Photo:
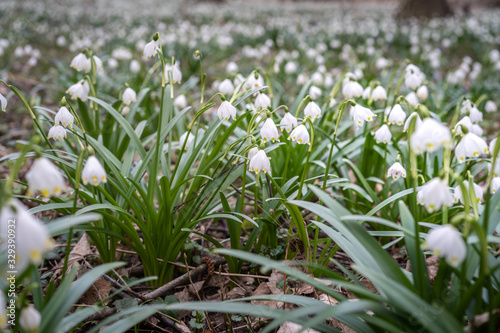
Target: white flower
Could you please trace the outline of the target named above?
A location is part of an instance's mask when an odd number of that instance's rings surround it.
[[[356,104],[352,109],[352,115],[356,129],[356,131],[360,127],[364,125],[365,121],[369,122],[373,121],[376,116],[371,110],[358,104]]]
[[[453,204],[453,198],[450,192],[448,185],[444,181],[437,177],[430,180],[430,181],[423,185],[420,191],[422,194],[420,198],[419,202],[422,202],[425,207],[428,211],[430,213],[440,209],[444,206],[449,207]]]
[[[174,99],[173,104],[180,108],[178,109],[183,109],[187,107],[188,103],[186,96],[183,94],[181,94]]]
[[[248,152],[248,159],[251,160],[259,151],[260,150],[256,147],[251,148]]]
[[[366,100],[370,98],[371,92],[371,87],[369,86],[365,88],[362,94],[362,98]]]
[[[172,77],[172,81],[175,85],[175,83],[179,83],[179,85],[182,81],[182,72],[180,71],[179,64],[175,62],[174,66],[169,65],[171,64],[166,64],[165,67],[165,82],[168,83],[170,79],[169,71],[170,72],[171,72]]]
[[[129,106],[131,103],[136,101],[136,93],[132,88],[128,87],[124,90],[124,91],[122,95],[122,100],[125,105]]]
[[[261,171],[263,171],[266,173],[270,171],[270,162],[265,151],[263,150],[259,150],[250,160],[249,166],[249,170],[258,173]]]
[[[152,40],[144,46],[143,55],[148,59],[153,56],[153,57],[156,56],[158,47],[159,47],[159,40]]]
[[[20,325],[23,329],[25,331],[28,333],[37,333],[38,331],[39,325],[41,321],[41,314],[35,309],[33,305],[29,305],[29,306],[24,308],[21,312],[19,320]]]
[[[67,133],[66,129],[63,126],[57,125],[50,128],[48,135],[49,140],[51,138],[56,141],[58,140],[62,140],[67,138]]]
[[[231,95],[233,94],[235,89],[233,84],[230,79],[225,79],[219,84],[218,88],[219,92],[220,92],[225,95]]]
[[[414,107],[419,103],[418,98],[415,92],[411,91],[413,92],[408,93],[405,97],[409,104]]]
[[[321,108],[314,102],[312,101],[308,103],[304,109],[304,114],[306,118],[309,118],[313,120],[321,117]]]
[[[486,102],[485,107],[485,111],[489,113],[498,111],[497,110],[497,107],[495,103],[492,101],[490,100]]]
[[[129,68],[132,73],[138,73],[140,71],[141,67],[140,63],[136,60],[135,59],[130,62]]]
[[[471,133],[475,134],[480,137],[482,136],[484,132],[482,128],[477,124],[472,124],[472,126],[470,130]]]
[[[182,134],[179,139],[179,149],[180,147],[181,149],[184,144],[185,140],[186,142],[185,147],[186,150],[190,147],[193,142],[195,138],[195,136],[191,133],[190,132],[188,137],[188,132],[186,132]],[[186,139],[186,138],[187,136],[187,142]]]
[[[297,66],[295,62],[291,61],[290,61],[285,64],[284,69],[287,74],[295,73],[297,70]]]
[[[226,71],[229,73],[234,73],[238,71],[238,65],[234,62],[229,62],[226,67]]]
[[[415,130],[422,124],[422,119],[421,121],[420,117],[417,112],[413,112],[407,119],[404,125],[403,131],[406,132],[409,128],[411,121],[414,117],[416,117]]]
[[[309,144],[310,146],[310,139],[309,134],[306,128],[303,124],[301,124],[295,128],[291,133],[288,138],[288,140],[291,140],[298,143],[299,144]]]
[[[314,72],[311,76],[311,81],[312,81],[314,85],[322,85],[323,83],[323,76],[322,74],[318,72]]]
[[[489,148],[490,153],[493,154],[495,149],[496,141],[497,143],[497,138],[493,139],[490,141]]]
[[[372,95],[372,99],[375,101],[382,100],[386,100],[387,98],[387,93],[385,89],[381,86],[378,86],[374,88]]]
[[[276,141],[280,141],[279,138],[279,134],[276,126],[274,122],[271,118],[267,118],[262,127],[260,131],[260,134],[264,142],[272,141],[273,143]]]
[[[386,124],[384,124],[376,131],[374,135],[377,143],[383,142],[385,144],[390,143],[392,136],[392,134],[389,128]]]
[[[406,114],[403,110],[400,104],[396,104],[392,109],[389,115],[388,119],[389,123],[400,126],[404,124],[406,118]]]
[[[50,237],[47,229],[43,223],[29,213],[25,207],[16,199],[11,199],[3,206],[0,212],[0,239],[0,252],[7,250],[9,230],[8,225],[8,220],[16,220],[16,254],[15,258],[16,264],[15,270],[17,270],[19,274],[27,268],[29,264],[39,265],[42,261],[43,255],[51,248],[53,243]]]
[[[488,147],[485,141],[474,133],[469,132],[463,136],[461,141],[457,145],[455,151],[455,155],[459,163],[463,163],[467,157],[477,157],[484,153],[485,154],[489,153]]]
[[[428,95],[428,90],[427,86],[423,85],[418,88],[416,93],[419,100],[424,101],[427,99]]]
[[[280,123],[280,127],[283,132],[283,128],[285,128],[287,132],[290,132],[293,128],[297,127],[297,120],[290,112],[286,112],[284,117],[283,118]]]
[[[432,251],[436,256],[445,258],[446,262],[451,266],[455,267],[461,264],[465,258],[467,250],[466,245],[460,233],[456,228],[449,224],[448,224],[431,229],[428,234],[423,247]]]
[[[74,117],[69,111],[66,107],[61,107],[55,117],[55,125],[59,125],[61,123],[64,127],[71,126],[73,125]]]
[[[263,93],[259,93],[256,99],[254,104],[257,109],[261,109],[270,107],[271,105],[271,100],[267,95]]]
[[[415,153],[420,154],[424,152],[433,152],[437,150],[441,147],[452,149],[452,140],[450,130],[444,125],[431,118],[425,118],[422,123],[411,136],[411,148]]]
[[[25,176],[29,184],[28,195],[30,196],[40,191],[44,197],[49,197],[53,195],[57,196],[61,194],[62,189],[64,189],[65,185],[64,177],[56,166],[48,159],[43,157],[35,160],[32,166]]]
[[[492,194],[496,193],[496,192],[500,187],[500,177],[495,177],[492,179],[491,186],[491,192]]]
[[[346,99],[360,97],[363,93],[363,87],[358,82],[348,80],[350,81],[346,82],[342,89],[342,93]]]
[[[493,168],[492,163],[488,163],[488,171],[493,173],[494,178],[495,177],[499,177],[500,175],[500,158],[497,158],[495,162],[495,164]]]
[[[456,135],[458,135],[463,136],[464,134],[462,130],[462,126],[466,127],[469,131],[471,131],[473,126],[472,122],[468,116],[465,116],[457,123],[455,127]]]
[[[93,59],[95,63],[97,71],[100,72],[104,71],[103,70],[103,64],[102,60],[98,57],[99,56],[93,55]]]
[[[85,54],[81,53],[78,54],[78,55],[74,57],[69,66],[79,71],[83,70],[88,73],[90,71],[91,67],[91,61]]]
[[[406,178],[406,171],[404,167],[398,162],[396,162],[388,169],[387,173],[387,177],[391,177],[395,180],[397,180],[401,177]]]
[[[251,90],[265,86],[264,85],[264,81],[262,77],[259,73],[255,72],[252,72],[247,79],[244,85],[244,89],[247,90]]]
[[[314,85],[310,87],[309,92],[310,97],[314,100],[320,98],[322,94],[322,90]]]
[[[454,195],[453,199],[454,203],[458,203],[459,202],[463,204],[464,204],[463,194],[460,186],[456,186],[454,190]],[[476,199],[478,203],[482,201],[483,199],[483,189],[478,185],[474,183],[473,182],[473,186]],[[464,181],[463,183],[467,191],[469,192],[469,183],[468,181]],[[471,199],[471,195],[469,193],[468,196],[469,200]]]
[[[82,179],[84,185],[90,184],[94,186],[98,186],[101,182],[103,183],[107,183],[107,176],[105,171],[103,167],[99,161],[95,156],[90,156],[87,161],[82,171]]]
[[[6,111],[7,105],[7,100],[0,92],[0,106],[2,110],[2,111]]]
[[[74,84],[67,89],[66,93],[70,93],[71,99],[77,100],[75,99],[79,98],[83,101],[86,101],[90,90],[90,88],[87,81],[83,80],[80,80],[80,81]]]
[[[471,120],[473,123],[477,123],[483,119],[483,115],[482,112],[477,109],[478,108],[474,106],[470,108],[470,111],[469,116]]]
[[[425,76],[416,65],[411,64],[406,67],[405,72],[405,86],[414,90],[420,86],[425,78]]]
[[[227,101],[223,101],[219,107],[217,111],[217,114],[220,120],[228,120],[231,118],[236,119],[236,109],[235,107],[231,105],[231,103]]]

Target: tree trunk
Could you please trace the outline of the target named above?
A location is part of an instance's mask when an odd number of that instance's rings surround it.
[[[447,1],[448,0],[402,0],[401,2],[399,11],[397,15],[399,19],[407,19],[411,17],[423,18],[442,17],[454,14],[453,13]]]

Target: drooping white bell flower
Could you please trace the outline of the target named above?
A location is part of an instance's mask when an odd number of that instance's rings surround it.
[[[306,106],[304,109],[304,114],[306,118],[309,118],[313,120],[321,117],[321,109],[315,102],[311,101],[306,105]]]
[[[195,136],[191,133],[190,132],[188,137],[188,132],[186,132],[182,134],[179,139],[179,147],[182,148],[182,145],[183,147],[185,140],[185,150],[186,150],[190,147],[193,142],[195,138]],[[187,138],[187,142],[186,140],[186,136]]]
[[[69,111],[66,107],[62,106],[59,110],[55,117],[55,125],[57,125],[61,124],[65,127],[72,126],[74,121],[74,117]]]
[[[424,243],[423,247],[432,251],[436,256],[444,258],[449,265],[455,267],[461,264],[465,258],[467,250],[466,245],[460,233],[456,228],[449,224],[446,224],[432,229],[428,234]]]
[[[342,93],[346,99],[360,97],[363,93],[363,87],[358,82],[349,80],[343,87],[342,89]]]
[[[172,81],[174,84],[176,83],[180,84],[182,81],[182,72],[180,71],[179,64],[175,62],[174,66],[169,65],[171,64],[166,64],[165,67],[165,83],[169,83],[170,78],[170,74],[169,74],[171,71]]]
[[[412,135],[411,138],[411,148],[416,154],[420,154],[424,152],[432,153],[442,147],[450,149],[452,148],[452,140],[449,128],[442,124],[431,118],[425,118]]]
[[[492,180],[490,190],[492,194],[496,193],[500,187],[500,177],[494,177]]]
[[[58,140],[62,140],[67,138],[67,133],[66,129],[63,126],[57,125],[49,129],[48,138],[56,141]]]
[[[453,198],[451,194],[447,183],[442,180],[438,177],[432,179],[422,186],[422,189],[419,191],[422,193],[419,202],[423,203],[428,212],[431,213],[440,209],[444,206],[449,207],[453,204]]]
[[[482,137],[484,132],[480,125],[476,124],[472,124],[472,126],[470,132],[480,137]]]
[[[357,131],[359,127],[363,126],[365,122],[369,122],[373,121],[376,116],[371,110],[358,104],[355,105],[355,106],[351,108],[352,110],[352,117]]]
[[[313,86],[310,87],[309,92],[310,97],[314,100],[318,99],[322,94],[322,90],[318,87],[313,85]]]
[[[252,72],[247,79],[244,85],[244,89],[247,90],[251,90],[265,86],[264,85],[264,80],[261,75],[257,72]]]
[[[0,92],[0,106],[3,112],[4,111],[5,113],[7,106],[7,100]]]
[[[266,173],[270,171],[270,162],[265,151],[263,150],[259,150],[250,160],[249,166],[249,170],[258,173],[262,170],[265,174]]]
[[[458,135],[463,136],[464,134],[462,130],[462,126],[465,126],[469,131],[469,133],[472,129],[472,122],[468,116],[464,116],[456,125],[455,128],[456,135]]]
[[[285,73],[290,74],[295,73],[297,70],[297,66],[295,62],[291,61],[290,61],[286,63],[284,67]]]
[[[406,67],[405,72],[405,77],[404,79],[406,87],[407,87],[414,90],[418,88],[423,82],[425,78],[425,76],[420,70],[417,66],[411,64]]]
[[[31,264],[38,265],[42,262],[43,254],[51,249],[53,242],[45,225],[35,217],[28,212],[21,202],[16,199],[11,199],[0,209],[0,221],[4,221],[0,225],[0,252],[7,250],[9,232],[8,221],[12,220],[16,221],[16,246],[15,269],[20,274]]]
[[[464,202],[462,190],[460,186],[456,186],[454,190],[454,195],[453,199],[454,203],[458,203],[459,202],[463,204],[464,204]],[[478,185],[474,183],[473,182],[473,187],[476,199],[478,203],[482,201],[483,199],[483,189]],[[468,181],[464,181],[463,183],[467,191],[469,191],[469,183]],[[472,195],[468,195],[469,201]]]
[[[428,90],[427,86],[423,85],[418,88],[416,93],[419,100],[424,101],[428,98]]]
[[[362,98],[366,100],[368,100],[370,98],[371,92],[371,87],[369,86],[365,88],[362,94]]]
[[[380,100],[382,101],[387,99],[387,93],[384,87],[380,86],[375,87],[372,94],[372,98],[374,101],[378,101]]]
[[[103,70],[103,64],[102,60],[98,57],[99,56],[93,55],[93,59],[95,63],[97,71],[98,72],[102,72]]]
[[[392,134],[389,128],[386,124],[384,124],[374,133],[374,137],[375,137],[377,143],[384,142],[382,143],[386,144],[391,142]]]
[[[290,112],[286,112],[285,115],[281,121],[280,124],[281,131],[283,131],[283,127],[289,133],[293,128],[297,127],[297,120]]]
[[[459,163],[465,162],[466,158],[471,157],[479,157],[482,153],[486,154],[489,152],[488,147],[485,141],[474,133],[469,132],[463,136],[461,141],[457,145],[455,151],[455,155]]]
[[[291,132],[287,140],[291,140],[298,143],[299,144],[309,144],[310,146],[310,139],[309,134],[306,128],[303,124],[300,124]]]
[[[254,104],[257,109],[269,108],[271,105],[271,99],[267,95],[263,93],[259,93],[258,96],[257,96]]]
[[[90,156],[87,161],[82,171],[82,180],[84,185],[90,184],[94,186],[98,186],[101,182],[106,184],[107,180],[107,176],[105,171],[103,167],[99,161],[95,156]]]
[[[33,196],[36,192],[40,192],[44,197],[59,196],[65,187],[64,177],[59,170],[51,161],[43,157],[37,159],[33,162],[32,166],[25,176],[28,183],[28,191],[27,196]]]
[[[76,83],[72,85],[67,89],[66,93],[70,93],[71,99],[75,100],[79,97],[82,101],[86,101],[88,97],[90,89],[88,82],[85,80],[81,80]]]
[[[228,63],[226,67],[226,71],[229,73],[236,73],[238,70],[238,65],[234,62],[232,61]]]
[[[139,73],[141,68],[141,67],[140,63],[136,60],[135,59],[130,62],[129,68],[132,73]]]
[[[251,160],[259,151],[260,150],[256,147],[251,148],[248,152],[248,160]]]
[[[223,119],[227,121],[231,118],[236,121],[236,109],[231,103],[227,101],[223,101],[219,107],[217,111],[217,114],[220,120],[224,120]]]
[[[493,154],[495,149],[496,141],[497,143],[497,138],[495,138],[491,140],[489,146],[489,150],[491,154]]]
[[[415,130],[422,124],[422,119],[421,121],[420,117],[417,112],[413,112],[407,119],[404,125],[403,131],[406,132],[409,128],[411,121],[414,117],[416,117]]]
[[[475,123],[482,121],[483,117],[483,116],[482,112],[477,109],[478,108],[474,106],[470,108],[470,111],[469,116],[472,122]]]
[[[498,111],[497,110],[497,105],[492,101],[490,100],[486,102],[485,107],[485,111],[489,113]]]
[[[233,94],[235,89],[233,84],[230,79],[225,79],[219,84],[218,88],[219,92],[220,92],[225,95],[231,95]]]
[[[122,95],[122,100],[125,105],[129,106],[131,103],[136,101],[136,93],[132,88],[128,87],[124,90],[124,91]]]
[[[387,173],[387,177],[391,177],[395,180],[397,180],[401,177],[406,178],[406,171],[404,167],[398,162],[396,162],[388,169]]]
[[[495,162],[495,164],[493,167],[492,163],[488,163],[488,172],[492,172],[494,177],[499,177],[500,175],[500,158],[497,158]]]
[[[25,332],[30,333],[37,333],[41,320],[41,314],[35,309],[33,305],[29,305],[29,306],[24,308],[21,312],[19,320],[19,323]]]
[[[187,107],[188,103],[186,96],[183,94],[181,94],[175,98],[173,102],[173,104],[177,106],[179,109],[183,109]]]
[[[405,97],[408,102],[411,106],[415,107],[419,102],[418,98],[415,92],[412,91],[405,96]]]
[[[404,123],[406,118],[406,114],[402,108],[400,104],[395,104],[390,113],[388,119],[389,123],[396,125],[402,126]]]
[[[156,55],[158,50],[159,44],[159,40],[152,40],[144,46],[143,55],[144,56],[148,59],[151,57],[157,56]]]
[[[90,70],[91,68],[91,61],[85,54],[81,53],[77,54],[72,60],[70,64],[70,67],[75,69],[78,71],[84,70],[87,74]]]
[[[274,122],[271,118],[267,118],[262,127],[260,131],[260,134],[264,142],[268,142],[270,141],[274,143],[276,141],[280,142],[279,138],[279,134],[276,126]]]

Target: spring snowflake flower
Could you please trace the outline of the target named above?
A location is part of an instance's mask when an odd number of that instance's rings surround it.
[[[186,132],[182,134],[179,139],[179,149],[180,147],[181,149],[184,144],[185,140],[186,142],[185,147],[186,150],[190,147],[193,142],[195,138],[195,136],[191,133],[190,132],[188,137],[188,132]],[[186,139],[186,138],[187,136],[187,142]]]
[[[350,81],[346,82],[342,89],[342,93],[346,99],[360,97],[363,93],[363,87],[358,82],[348,80]]]
[[[170,77],[169,72],[173,73],[172,74],[172,81],[174,84],[176,83],[180,84],[182,81],[182,73],[180,70],[179,63],[175,63],[174,66],[169,65],[171,64],[166,64],[165,67],[165,82],[169,84]]]
[[[39,265],[42,261],[44,253],[51,249],[53,243],[50,237],[47,229],[43,223],[29,213],[22,203],[16,199],[11,199],[4,205],[0,211],[0,221],[4,221],[0,225],[0,252],[6,250],[8,242],[8,225],[7,221],[13,219],[16,221],[16,269],[20,275],[30,264]]]
[[[285,73],[290,74],[295,73],[297,71],[297,67],[298,68],[296,63],[292,61],[290,61],[285,64],[284,69]]]
[[[421,121],[420,117],[417,112],[413,112],[407,119],[404,125],[403,131],[406,132],[409,128],[411,121],[414,117],[416,117],[415,130],[422,124],[422,119]]]
[[[500,177],[494,177],[492,180],[490,190],[492,194],[496,193],[496,192],[500,187]]]
[[[157,56],[156,55],[158,50],[159,44],[159,40],[152,40],[144,46],[143,55],[144,56],[148,59],[151,57]]]
[[[470,110],[469,116],[471,120],[473,123],[477,123],[483,120],[483,116],[482,112],[477,109],[477,107],[473,106]]]
[[[3,112],[4,111],[5,113],[7,106],[7,100],[0,92],[0,106]]]
[[[286,112],[283,118],[280,123],[280,127],[283,132],[283,127],[289,133],[294,128],[296,128],[298,123],[297,120],[290,112]]]
[[[75,100],[79,98],[83,101],[87,100],[90,89],[88,82],[85,80],[80,80],[80,81],[74,84],[67,89],[66,93],[70,93],[71,99]]]
[[[406,67],[405,72],[405,77],[404,79],[406,87],[407,87],[414,90],[421,86],[425,78],[425,76],[416,65],[411,64]]]
[[[254,104],[257,109],[269,108],[271,105],[271,99],[267,95],[263,93],[259,93],[256,99]]]
[[[490,153],[493,154],[495,149],[496,141],[497,143],[497,138],[493,139],[490,141],[489,148]]]
[[[251,160],[259,151],[260,150],[256,147],[251,148],[248,152],[248,160]]]
[[[41,192],[44,197],[49,197],[53,195],[58,196],[65,187],[64,177],[56,166],[48,159],[42,157],[34,161],[31,169],[27,172],[25,177],[29,185],[27,196],[31,196],[37,192]]]
[[[452,148],[452,140],[450,130],[444,125],[431,118],[425,118],[420,126],[417,127],[411,138],[411,148],[416,154],[420,154],[424,152],[432,153],[442,147],[450,149]]]
[[[299,144],[309,144],[310,146],[310,139],[309,134],[306,128],[303,124],[301,124],[294,129],[289,136],[288,139],[298,143]]]
[[[267,118],[265,122],[260,131],[260,134],[264,142],[267,142],[272,141],[273,143],[276,141],[280,142],[279,138],[279,134],[276,126],[274,122],[271,118]]]
[[[370,98],[371,92],[371,87],[369,86],[365,88],[362,94],[362,98],[366,100]]]
[[[19,323],[25,332],[30,333],[37,333],[41,320],[41,314],[35,309],[33,305],[29,305],[28,307],[24,308],[21,312],[19,320]]]
[[[236,109],[235,107],[231,105],[231,103],[227,101],[223,101],[219,107],[217,111],[217,114],[220,120],[228,120],[231,118],[236,121]]]
[[[231,61],[231,62],[228,63],[226,67],[226,71],[229,73],[235,73],[237,72],[239,68],[237,64],[236,63]]]
[[[489,153],[488,147],[485,141],[474,133],[469,132],[469,133],[464,135],[461,140],[456,147],[455,151],[455,155],[460,164],[466,161],[464,160],[469,157],[477,157],[484,153],[485,154]]]
[[[364,125],[365,122],[369,122],[373,121],[376,116],[371,110],[358,104],[357,104],[351,109],[352,111],[352,117],[357,130]]]
[[[423,85],[417,89],[416,93],[419,100],[424,101],[428,98],[428,90],[427,86]]]
[[[497,110],[497,105],[492,101],[490,100],[486,102],[485,107],[485,111],[489,113],[496,112]]]
[[[462,263],[466,256],[466,245],[460,233],[456,228],[449,224],[436,227],[429,232],[425,241],[423,247],[432,251],[436,256],[445,258],[446,262],[451,266],[456,267]]]
[[[99,161],[95,156],[90,156],[87,161],[82,171],[82,179],[84,185],[90,184],[94,186],[98,186],[101,182],[103,183],[107,183],[107,176],[105,171],[103,167]]]
[[[98,57],[99,56],[93,55],[93,59],[95,63],[97,71],[100,72],[104,71],[103,70],[103,64],[102,60]]]
[[[421,204],[425,206],[429,213],[431,213],[440,209],[444,206],[449,207],[453,204],[453,198],[448,186],[446,182],[437,177],[432,179],[422,186],[422,188],[419,192],[421,197],[417,196],[417,201]]]
[[[244,89],[247,90],[251,90],[265,86],[264,85],[264,81],[262,77],[259,73],[256,73],[252,72],[247,79],[244,85]]]
[[[188,103],[186,96],[183,94],[181,94],[174,99],[173,104],[177,106],[179,109],[183,109],[187,107]]]
[[[84,70],[87,74],[90,71],[91,67],[91,61],[85,54],[81,53],[78,54],[78,55],[74,57],[70,64],[70,67],[75,69],[78,71]]]
[[[230,79],[225,79],[219,84],[218,88],[219,92],[225,95],[232,95],[234,92],[235,88],[233,84]]]
[[[456,203],[460,202],[460,203],[464,204],[463,194],[460,186],[455,186],[454,191],[453,202]],[[478,203],[482,201],[483,199],[483,189],[478,185],[474,183],[473,182],[473,187],[476,199]],[[468,181],[464,181],[463,183],[467,191],[469,191],[469,183]],[[470,198],[470,195],[467,196]]]
[[[389,115],[388,120],[390,124],[402,126],[404,123],[406,118],[406,114],[403,110],[400,104],[396,104],[392,109]]]
[[[129,106],[131,103],[136,101],[136,93],[132,88],[128,87],[123,91],[122,98],[122,100],[125,105]]]
[[[455,131],[456,135],[458,135],[463,136],[464,134],[462,130],[462,126],[466,127],[470,133],[472,130],[473,126],[472,122],[468,116],[465,116],[457,123],[455,127]]]
[[[304,109],[304,114],[306,118],[309,118],[313,120],[321,117],[321,108],[314,102],[312,101],[307,104],[307,105]]]
[[[396,162],[388,169],[387,173],[387,177],[391,177],[395,180],[397,180],[401,177],[406,178],[406,171],[404,167],[398,162]]]
[[[408,93],[405,97],[408,102],[411,106],[415,107],[419,102],[418,98],[415,92],[411,91],[413,92]]]
[[[263,150],[259,150],[250,160],[249,166],[249,170],[258,173],[262,170],[265,174],[266,173],[270,171],[270,161],[265,151]]]
[[[130,64],[129,68],[132,73],[138,73],[140,71],[141,67],[140,63],[136,60],[135,59],[131,61]]]
[[[66,107],[62,106],[59,110],[55,117],[55,125],[59,125],[61,124],[65,127],[72,126],[74,121],[74,117],[69,111]]]
[[[387,99],[387,93],[385,89],[381,86],[380,85],[376,87],[375,87],[373,91],[372,96],[373,101],[379,101],[379,100],[383,101]]]
[[[375,132],[374,136],[376,140],[377,143],[383,142],[385,144],[390,143],[392,136],[392,134],[389,128],[386,124],[384,124]]]
[[[319,88],[315,86],[311,86],[309,90],[309,94],[312,99],[315,100],[322,96],[322,90]]]
[[[67,138],[67,133],[66,129],[62,126],[58,125],[51,127],[48,134],[48,138],[51,139],[51,138],[56,141],[58,140],[62,140]]]

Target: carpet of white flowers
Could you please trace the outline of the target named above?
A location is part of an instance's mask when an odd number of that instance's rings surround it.
[[[396,21],[397,3],[306,3],[143,1],[3,1],[0,5],[0,322],[0,332],[42,332],[495,332],[500,324],[500,152],[500,9],[479,9],[445,18]]]

